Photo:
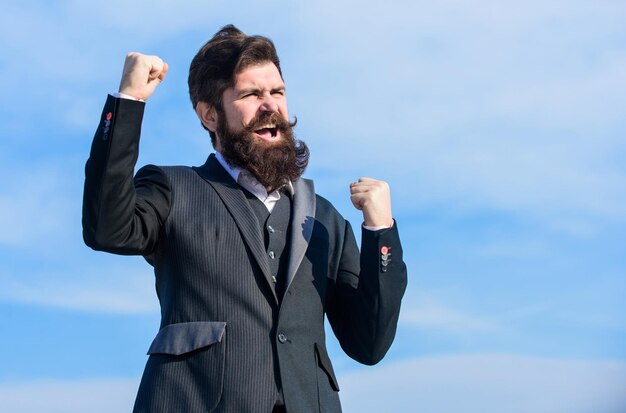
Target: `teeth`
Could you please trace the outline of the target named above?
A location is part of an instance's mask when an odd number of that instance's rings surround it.
[[[271,129],[276,127],[276,125],[272,124],[268,124],[264,125],[262,127],[258,128],[258,130],[263,129]]]

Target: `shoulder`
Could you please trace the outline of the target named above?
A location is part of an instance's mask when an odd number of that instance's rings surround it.
[[[165,188],[169,191],[174,191],[174,188],[184,187],[186,182],[191,182],[197,175],[190,166],[163,166],[151,164],[148,164],[139,169],[134,177],[134,181],[136,188],[158,186]]]
[[[315,195],[316,203],[316,207],[317,211],[326,215],[330,215],[335,216],[339,218],[343,218],[341,215],[332,204],[331,202],[324,197],[316,193]]]
[[[348,223],[341,214],[329,200],[319,194],[315,194],[316,210],[315,216],[317,221],[329,228],[333,228],[338,231],[344,231]]]
[[[147,164],[139,169],[136,174],[136,177],[152,176],[156,176],[160,175],[165,176],[169,178],[172,177],[190,175],[194,174],[192,167],[188,166],[169,166],[161,165]]]

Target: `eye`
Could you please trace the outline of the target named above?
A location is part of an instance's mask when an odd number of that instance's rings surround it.
[[[285,91],[281,89],[277,90],[273,90],[271,93],[272,95],[277,96],[283,96],[285,95]]]

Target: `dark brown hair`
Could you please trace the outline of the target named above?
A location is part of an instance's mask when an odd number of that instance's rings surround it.
[[[215,108],[219,113],[223,113],[222,98],[223,92],[234,85],[235,76],[248,67],[265,62],[274,63],[282,77],[279,59],[273,42],[268,38],[256,35],[250,37],[234,26],[229,24],[220,29],[207,43],[202,46],[192,61],[189,70],[188,84],[190,97],[194,110],[199,102],[205,102],[210,106]],[[209,130],[213,146],[215,146],[215,134]]]

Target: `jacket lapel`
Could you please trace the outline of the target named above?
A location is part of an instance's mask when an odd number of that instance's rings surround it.
[[[276,302],[278,303],[278,299],[274,288],[270,269],[259,224],[255,214],[251,208],[248,201],[239,186],[218,162],[212,153],[202,167],[194,167],[194,170],[215,189],[233,218],[240,231],[242,237],[248,246],[270,286]]]
[[[306,179],[299,179],[293,183],[294,189],[293,207],[291,221],[291,240],[290,253],[287,270],[287,281],[285,291],[287,291],[300,265],[308,247],[312,232],[315,220],[316,201],[313,181]]]

